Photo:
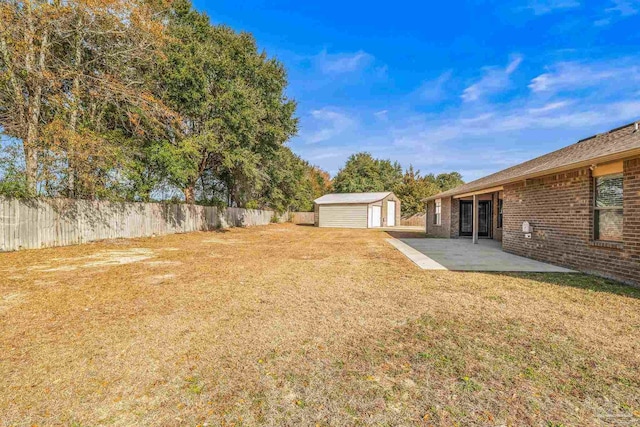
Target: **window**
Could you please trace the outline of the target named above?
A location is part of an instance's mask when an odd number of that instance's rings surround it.
[[[436,198],[435,203],[434,223],[436,225],[441,225],[441,199],[437,199]]]
[[[503,199],[499,199],[498,202],[498,223],[497,228],[502,228],[503,226]]]
[[[621,242],[623,233],[623,174],[615,174],[613,175],[607,175],[595,178],[594,217],[594,236],[595,240]]]

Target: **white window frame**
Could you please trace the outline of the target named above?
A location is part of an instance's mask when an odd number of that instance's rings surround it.
[[[434,221],[434,225],[441,226],[442,224],[442,199],[435,199]]]

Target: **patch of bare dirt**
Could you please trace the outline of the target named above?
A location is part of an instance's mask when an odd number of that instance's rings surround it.
[[[0,314],[12,307],[19,305],[24,299],[26,293],[16,292],[11,292],[0,296]]]
[[[166,260],[162,261],[146,261],[143,263],[147,266],[154,267],[175,266],[182,264],[182,262],[178,261],[169,261]]]
[[[44,272],[58,272],[73,271],[82,268],[104,267],[134,263],[140,262],[154,257],[154,253],[151,249],[145,248],[132,248],[124,250],[107,250],[84,256],[75,258],[54,258],[45,264],[32,266],[28,269]]]
[[[201,241],[204,243],[213,243],[225,245],[236,245],[246,243],[241,239],[235,239],[231,238],[227,239],[221,238],[210,238],[212,239],[208,239]]]

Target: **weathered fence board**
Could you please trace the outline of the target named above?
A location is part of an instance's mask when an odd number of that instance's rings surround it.
[[[314,212],[295,212],[291,213],[291,222],[295,224],[310,224],[310,225],[314,224]]]
[[[64,199],[32,199],[24,200],[0,198],[0,251],[7,251],[79,244],[103,239],[145,237],[168,234],[208,230],[220,228],[266,225],[277,219],[282,223],[286,216],[274,217],[274,212],[270,211],[235,208],[221,208],[185,204],[135,203]]]
[[[410,217],[401,219],[401,225],[406,226],[426,226],[426,214],[424,213],[417,213],[419,214],[415,214]]]

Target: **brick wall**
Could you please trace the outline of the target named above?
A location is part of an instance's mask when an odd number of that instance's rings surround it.
[[[427,237],[443,237],[456,238],[460,237],[459,232],[459,214],[460,200],[451,198],[442,198],[442,226],[437,226],[433,224],[435,212],[435,201],[429,201],[426,206],[427,212]],[[502,229],[498,229],[498,193],[493,193],[490,195],[483,195],[479,198],[483,200],[492,200],[492,225],[493,231],[492,235],[495,240],[502,240]]]
[[[492,233],[493,239],[498,241],[502,241],[502,228],[498,228],[499,208],[499,194],[499,192],[492,193]]]
[[[503,249],[508,252],[620,280],[640,286],[640,157],[624,161],[624,216],[623,245],[593,243],[593,180],[589,169],[585,168],[504,186],[504,202]],[[521,229],[524,221],[528,221],[535,228],[531,239],[525,239]]]
[[[631,281],[635,281],[636,284],[640,284],[640,158],[635,158],[625,161],[624,166],[624,215],[623,232],[624,248],[629,261],[627,270],[623,270],[623,275],[631,277]]]
[[[451,199],[451,214],[450,225],[451,223],[450,236],[452,238],[459,238],[460,236],[459,232],[460,226],[460,203],[458,199]]]
[[[441,206],[441,219],[442,217],[441,225],[434,225],[435,209],[435,202],[434,200],[427,202],[426,232],[428,237],[434,237],[449,238],[451,234],[451,223],[452,219],[451,210],[451,198],[443,198]]]

